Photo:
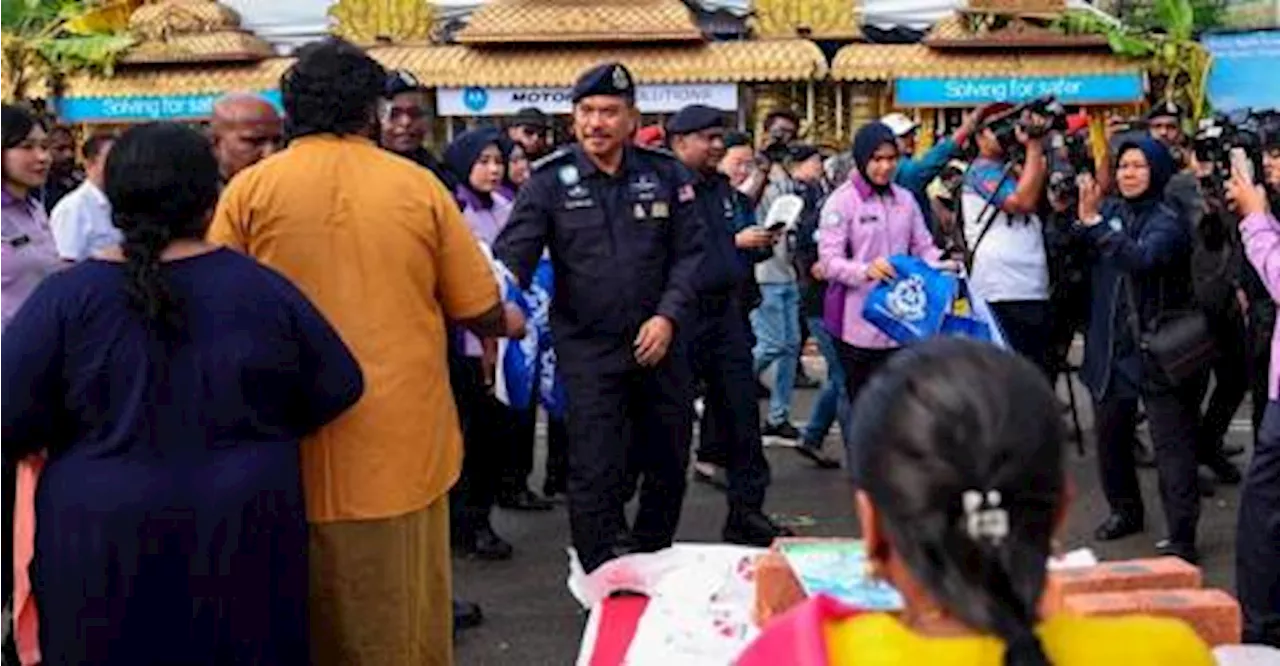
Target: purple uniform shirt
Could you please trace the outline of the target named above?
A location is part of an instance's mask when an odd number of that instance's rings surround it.
[[[862,313],[865,299],[877,283],[867,277],[867,268],[876,258],[907,254],[935,262],[942,255],[935,246],[914,196],[902,187],[893,184],[887,196],[876,195],[857,173],[847,183],[831,194],[822,210],[819,231],[819,260],[828,280],[847,285],[842,332],[843,341],[855,347],[877,349],[897,347],[898,343],[863,318]]]
[[[6,188],[0,193],[3,253],[0,262],[0,281],[3,290],[0,295],[1,327],[7,326],[14,315],[44,278],[62,267],[63,263],[59,257],[43,206],[32,197],[16,198]]]
[[[492,205],[486,206],[467,188],[459,186],[457,195],[463,209],[463,215],[468,225],[478,242],[491,247],[508,219],[512,209],[512,202],[498,194],[492,195]],[[482,357],[483,349],[479,338],[470,332],[464,332],[464,353],[470,357]]]
[[[1254,214],[1247,217],[1241,222],[1240,227],[1247,256],[1262,280],[1273,300],[1280,302],[1280,223],[1270,214]],[[1271,365],[1269,371],[1269,399],[1274,401],[1280,399],[1280,339],[1277,335],[1279,328],[1273,331],[1271,350]]]

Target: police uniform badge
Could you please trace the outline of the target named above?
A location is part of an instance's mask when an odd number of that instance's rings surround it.
[[[829,228],[838,227],[841,223],[842,220],[841,215],[838,211],[830,210],[822,215],[820,222],[820,228]]]
[[[642,220],[646,218],[646,212],[644,206],[639,203],[635,203],[633,211],[633,217],[637,220]]]
[[[687,184],[680,187],[677,194],[678,202],[685,203],[691,201],[695,198],[695,193],[692,185]]]
[[[621,90],[627,89],[630,85],[630,81],[626,71],[620,66],[613,68],[612,77],[612,82],[615,88]]]
[[[667,202],[663,201],[655,201],[651,207],[651,216],[655,219],[669,218],[669,208]]]
[[[558,177],[561,183],[566,186],[571,186],[577,184],[580,179],[579,171],[575,165],[564,165],[558,172]]]
[[[1108,225],[1113,232],[1119,232],[1123,230],[1123,225],[1121,220],[1117,217],[1113,217],[1109,220]]]

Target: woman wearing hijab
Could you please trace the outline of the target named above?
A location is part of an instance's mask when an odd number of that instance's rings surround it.
[[[491,515],[506,464],[510,457],[506,444],[512,424],[512,412],[494,396],[497,341],[481,339],[469,332],[462,332],[459,341],[450,348],[451,377],[463,430],[465,451],[461,476],[450,497],[454,550],[465,556],[489,560],[507,560],[513,556],[513,547],[493,531]],[[511,201],[498,193],[506,173],[506,164],[498,129],[487,127],[465,132],[447,147],[443,155],[445,165],[457,183],[454,193],[466,221],[477,241],[486,246],[491,245],[506,222],[511,210]]]
[[[826,316],[845,376],[846,393],[852,403],[867,380],[899,347],[898,343],[861,317],[864,301],[876,283],[892,279],[896,275],[888,257],[906,253],[933,262],[939,261],[943,254],[935,245],[915,198],[909,191],[893,183],[899,155],[896,137],[889,127],[881,123],[872,123],[862,127],[855,136],[852,151],[856,168],[848,180],[829,197],[823,208],[819,224],[819,261],[814,267],[814,278],[846,286],[843,315],[838,323]]]
[[[1133,442],[1139,399],[1146,407],[1151,427],[1169,538],[1158,546],[1163,553],[1196,561],[1196,529],[1200,507],[1197,471],[1196,435],[1199,423],[1199,380],[1174,385],[1141,356],[1135,328],[1146,328],[1165,314],[1192,308],[1190,261],[1192,242],[1189,228],[1163,200],[1162,192],[1174,171],[1174,160],[1161,142],[1145,137],[1121,145],[1115,166],[1117,193],[1104,200],[1096,181],[1085,175],[1080,183],[1079,230],[1091,248],[1090,267],[1091,299],[1080,378],[1094,395],[1101,481],[1111,513],[1095,533],[1096,538],[1107,542],[1144,531],[1144,509],[1135,466]]]

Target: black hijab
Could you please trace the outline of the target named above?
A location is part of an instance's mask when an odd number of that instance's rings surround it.
[[[860,128],[854,138],[851,152],[858,172],[868,187],[878,194],[886,194],[891,188],[892,183],[881,185],[872,182],[867,173],[867,168],[875,151],[885,145],[892,146],[897,151],[897,138],[891,129],[885,124],[878,122],[872,122]]]
[[[444,151],[443,160],[446,166],[456,179],[459,185],[486,207],[493,205],[490,193],[476,192],[470,183],[470,175],[473,167],[479,159],[482,152],[490,145],[497,145],[501,151],[502,144],[499,130],[492,127],[484,127],[468,131],[458,136]]]

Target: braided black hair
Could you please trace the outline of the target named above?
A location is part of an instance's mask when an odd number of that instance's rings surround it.
[[[1048,666],[1049,661],[1034,630],[1065,481],[1062,452],[1065,435],[1056,398],[1042,374],[1023,358],[974,341],[946,339],[927,342],[900,353],[866,388],[856,403],[852,441],[857,454],[856,478],[878,512],[880,527],[910,572],[943,608],[973,629],[1004,639],[1006,666]],[[1008,517],[1006,530],[974,531],[973,508],[964,506],[969,495],[995,505]]]
[[[283,104],[288,122],[288,136],[294,138],[315,134],[358,135],[371,134],[377,123],[376,109],[383,92],[387,77],[384,68],[357,46],[338,38],[329,38],[305,46],[298,51],[297,61],[281,76],[280,85]]]
[[[194,130],[172,123],[149,123],[128,129],[114,144],[107,158],[105,173],[105,192],[112,206],[113,221],[123,234],[122,248],[130,302],[149,322],[167,334],[181,327],[180,305],[168,288],[161,263],[162,252],[174,240],[203,238],[219,192],[219,170],[208,140]]]

